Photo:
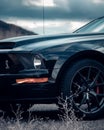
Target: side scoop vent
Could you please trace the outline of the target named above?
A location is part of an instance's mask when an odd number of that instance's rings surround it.
[[[15,43],[13,42],[0,42],[0,49],[12,49],[15,45]]]

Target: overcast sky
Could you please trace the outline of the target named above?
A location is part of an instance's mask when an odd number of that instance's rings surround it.
[[[45,34],[61,33],[65,33],[69,32],[69,33],[73,31],[77,28],[83,25],[91,20],[104,15],[104,0],[0,0],[0,19],[5,21],[11,23],[18,25],[24,28],[35,32],[39,34],[43,34],[43,8],[44,10],[44,28]],[[44,9],[43,7],[44,4]]]

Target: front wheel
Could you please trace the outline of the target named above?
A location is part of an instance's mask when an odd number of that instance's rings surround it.
[[[79,115],[83,115],[87,118],[92,119],[94,119],[100,116],[104,110],[104,67],[102,64],[95,60],[88,59],[84,59],[76,62],[70,67],[68,69],[62,82],[61,91],[63,93],[64,97],[66,96],[70,98],[71,96],[71,99],[73,107],[78,114]]]

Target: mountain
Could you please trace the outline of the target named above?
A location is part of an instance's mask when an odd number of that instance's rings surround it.
[[[2,39],[12,37],[18,36],[29,35],[36,35],[36,33],[26,30],[20,27],[13,24],[9,24],[5,22],[0,20],[0,39]]]

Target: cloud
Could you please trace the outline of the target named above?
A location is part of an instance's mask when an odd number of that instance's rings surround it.
[[[46,5],[44,9],[45,15],[45,19],[50,20],[57,19],[61,20],[66,19],[90,19],[99,17],[103,15],[104,9],[104,1],[102,0],[67,0],[50,0],[50,2],[45,2],[48,0],[44,0]],[[14,17],[18,18],[31,19],[42,19],[43,17],[43,9],[41,5],[40,7],[39,5],[39,1],[42,6],[42,1],[43,0],[0,0],[0,18]]]
[[[61,20],[63,21],[59,20],[55,20],[53,21],[51,20],[46,20],[44,24],[45,34],[49,34],[64,33],[69,33],[75,31],[75,30],[83,25],[88,22],[87,20],[87,22],[71,20],[72,21],[66,20]],[[14,19],[8,19],[8,23],[16,24],[16,25],[20,26],[25,29],[25,28],[31,31],[35,32],[39,34],[43,34],[43,21],[41,20],[28,20],[20,19],[16,19],[12,18]]]
[[[0,15],[1,19],[3,17],[10,17],[25,18],[37,18],[41,19],[42,17],[42,9],[38,8],[40,7],[34,6],[34,9],[33,6],[31,6],[27,7],[24,3],[25,0],[0,0]]]
[[[59,4],[60,6],[60,10],[63,10],[64,15],[63,18],[68,19],[91,19],[99,17],[104,15],[103,13],[104,11],[104,0],[65,0],[66,6],[63,6],[63,2],[64,4],[63,0],[55,0],[58,6]],[[69,10],[64,10],[68,8],[69,8]]]
[[[43,6],[44,4],[44,7],[51,7],[55,6],[54,0],[25,0],[24,3],[26,6]]]
[[[104,11],[104,0],[43,0],[45,1],[41,0],[0,0],[0,19],[4,20],[7,22],[8,21],[15,24],[28,29],[34,31],[38,33],[42,33],[43,29],[43,3],[44,1],[44,5],[45,31],[48,33],[54,33],[59,32],[57,33],[64,32],[70,32],[76,29],[91,19],[93,19],[104,15],[103,13]]]

